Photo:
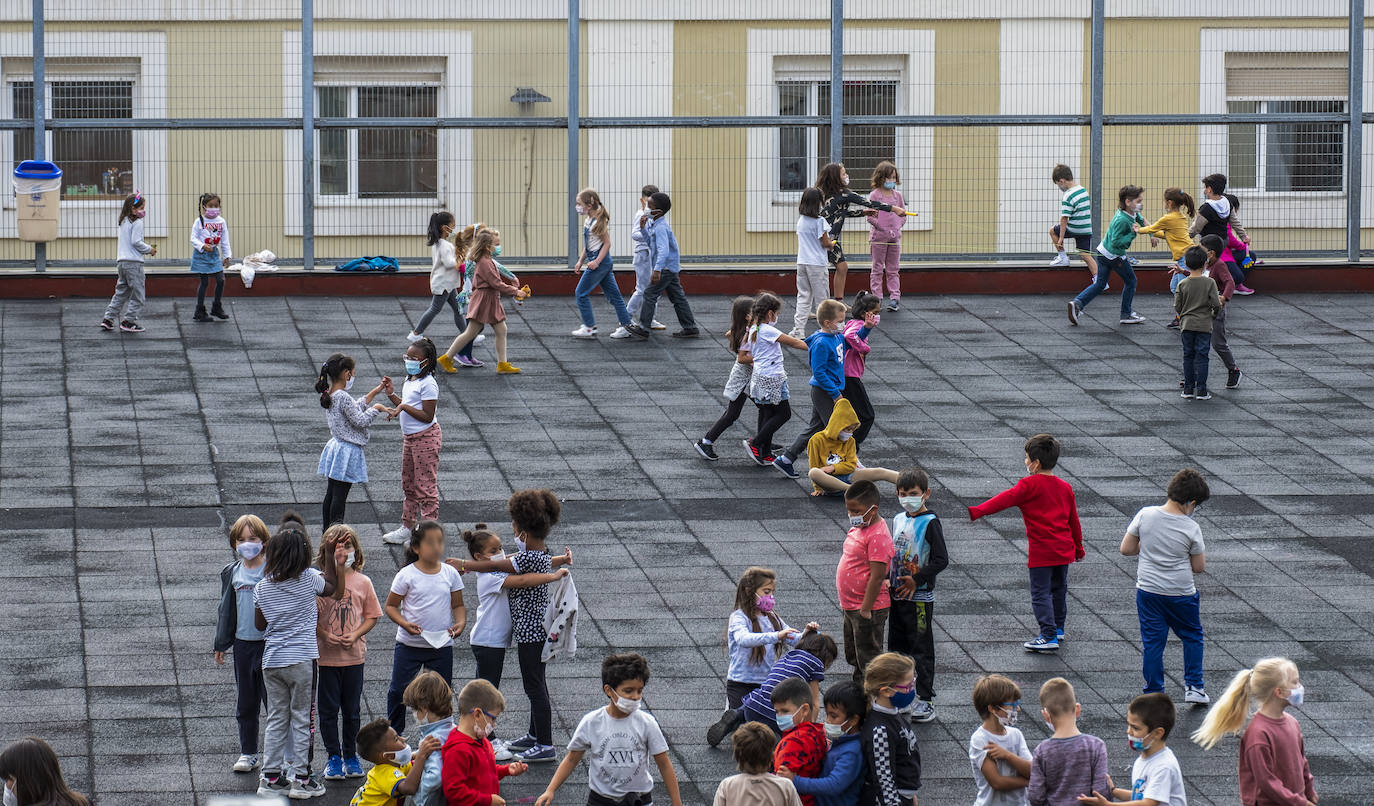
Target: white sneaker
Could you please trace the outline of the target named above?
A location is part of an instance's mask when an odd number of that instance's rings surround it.
[[[260,765],[260,759],[258,755],[241,754],[233,766],[233,771],[237,773],[247,773],[256,770]]]
[[[1206,705],[1210,704],[1210,698],[1202,688],[1197,688],[1189,686],[1185,691],[1185,703],[1202,705]]]
[[[1124,317],[1119,320],[1120,324],[1137,324],[1145,322],[1146,318],[1134,312],[1131,312],[1130,316]]]
[[[509,749],[504,741],[497,740],[493,743],[494,755],[494,760],[499,763],[504,762],[508,762],[514,758],[514,753]]]
[[[479,345],[485,342],[486,338],[485,334],[478,334],[474,339],[472,343],[475,345]]]
[[[572,331],[570,335],[575,338],[588,339],[596,338],[598,332],[595,326],[590,327],[583,325]]]
[[[666,330],[668,326],[664,324],[655,319],[652,321],[651,328],[653,330]]]
[[[794,329],[787,334],[791,337],[799,339],[805,339],[804,332],[800,329]]]
[[[412,331],[406,337],[408,342],[412,343],[416,343],[425,337]]]
[[[412,534],[412,530],[406,528],[403,526],[386,533],[382,537],[383,544],[402,545],[408,543]]]
[[[321,797],[327,792],[323,783],[312,776],[307,778],[292,778],[288,797],[293,800],[300,800]]]
[[[1054,259],[1048,264],[1052,267],[1061,267],[1070,265],[1069,257],[1065,251],[1060,251]]]
[[[610,339],[623,339],[630,338],[632,334],[624,327],[622,325],[610,334]]]

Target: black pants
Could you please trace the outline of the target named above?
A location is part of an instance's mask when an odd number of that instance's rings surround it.
[[[233,662],[237,693],[236,714],[241,754],[254,755],[259,753],[258,739],[260,714],[266,705],[266,693],[262,670],[262,660],[266,641],[245,641],[235,638],[233,645]]]
[[[552,725],[551,704],[545,674],[545,665],[541,658],[544,642],[522,642],[518,644],[517,651],[524,690],[530,702],[530,714],[529,733],[534,736],[540,745],[552,746]]]
[[[355,739],[361,725],[360,712],[364,664],[343,667],[319,666],[319,681],[317,695],[320,728],[324,745],[329,756],[340,755],[347,759],[356,755]],[[342,744],[340,738],[340,712],[342,716]]]
[[[744,698],[750,693],[759,687],[759,684],[751,683],[747,683],[739,681],[727,680],[726,685],[727,704],[729,709],[736,710],[742,707]]]
[[[1056,640],[1058,630],[1064,629],[1066,617],[1066,601],[1068,565],[1028,568],[1033,612],[1039,625],[1040,635],[1048,640]]]
[[[653,802],[652,791],[645,793],[629,793],[619,799],[609,798],[589,789],[588,795],[587,806],[652,806]]]
[[[215,290],[213,302],[213,308],[217,310],[222,308],[222,296],[225,283],[225,273],[221,271],[213,274],[205,273],[200,274],[197,298],[197,309],[203,311],[205,307],[205,296],[211,276],[215,278]]]
[[[705,440],[712,442],[718,439],[724,431],[738,419],[748,398],[747,394],[741,391],[735,399],[729,402],[726,409],[718,419],[705,434]]]
[[[502,648],[471,645],[476,661],[476,668],[475,677],[489,682],[495,687],[499,689],[502,678],[506,649]]]
[[[789,401],[784,400],[776,404],[758,404],[758,425],[753,444],[765,455],[774,453],[772,440],[778,430],[791,419],[792,413]]]
[[[462,308],[457,298],[460,291],[455,289],[444,294],[433,296],[429,307],[421,317],[416,326],[414,332],[422,336],[433,320],[442,310],[445,304],[452,309],[455,324],[459,333],[466,331],[466,321],[464,317]],[[470,342],[457,354],[470,358],[474,344]]]
[[[443,676],[446,682],[452,685],[453,650],[452,645],[438,649],[414,647],[397,642],[393,651],[393,669],[387,696],[387,718],[399,735],[404,733],[406,710],[402,697],[405,688],[422,669],[431,669]]]
[[[828,392],[816,386],[809,386],[812,409],[812,414],[807,426],[798,436],[785,452],[786,458],[793,461],[805,454],[809,440],[815,434],[823,430],[827,425],[832,414],[835,401]]]
[[[855,430],[853,438],[857,446],[861,445],[871,429],[875,420],[875,412],[867,394],[866,388],[861,378],[846,376],[843,392],[843,397],[850,402],[859,420],[859,427]]]
[[[344,521],[347,498],[351,489],[351,483],[329,478],[327,482],[327,488],[323,503],[323,529],[327,529],[331,524]]]
[[[894,598],[891,603],[888,632],[888,651],[904,654],[912,658],[915,666],[915,690],[919,699],[930,702],[934,697],[933,683],[935,668],[933,626],[933,603],[898,600]]]

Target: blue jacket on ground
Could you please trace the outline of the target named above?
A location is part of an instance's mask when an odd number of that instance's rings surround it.
[[[828,392],[833,399],[841,396],[844,388],[844,371],[843,366],[844,336],[841,332],[829,333],[818,329],[805,339],[809,349],[810,364],[812,372],[810,384]]]
[[[818,806],[856,806],[863,783],[864,763],[860,733],[842,735],[833,742],[823,761],[822,774],[815,778],[795,777],[793,782],[799,795],[814,795]]]

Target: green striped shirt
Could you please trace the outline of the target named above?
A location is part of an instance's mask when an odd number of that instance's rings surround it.
[[[1061,203],[1061,217],[1067,217],[1067,233],[1072,234],[1091,234],[1092,229],[1091,220],[1091,204],[1088,192],[1081,186],[1076,185],[1063,192]]]

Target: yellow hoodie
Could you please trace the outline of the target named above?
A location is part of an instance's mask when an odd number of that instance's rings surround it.
[[[839,476],[851,474],[857,468],[857,448],[854,439],[840,440],[840,432],[847,428],[854,428],[860,423],[849,400],[842,398],[835,402],[831,417],[825,429],[812,436],[808,443],[808,459],[810,468],[818,468],[833,464],[835,467],[833,475]]]

